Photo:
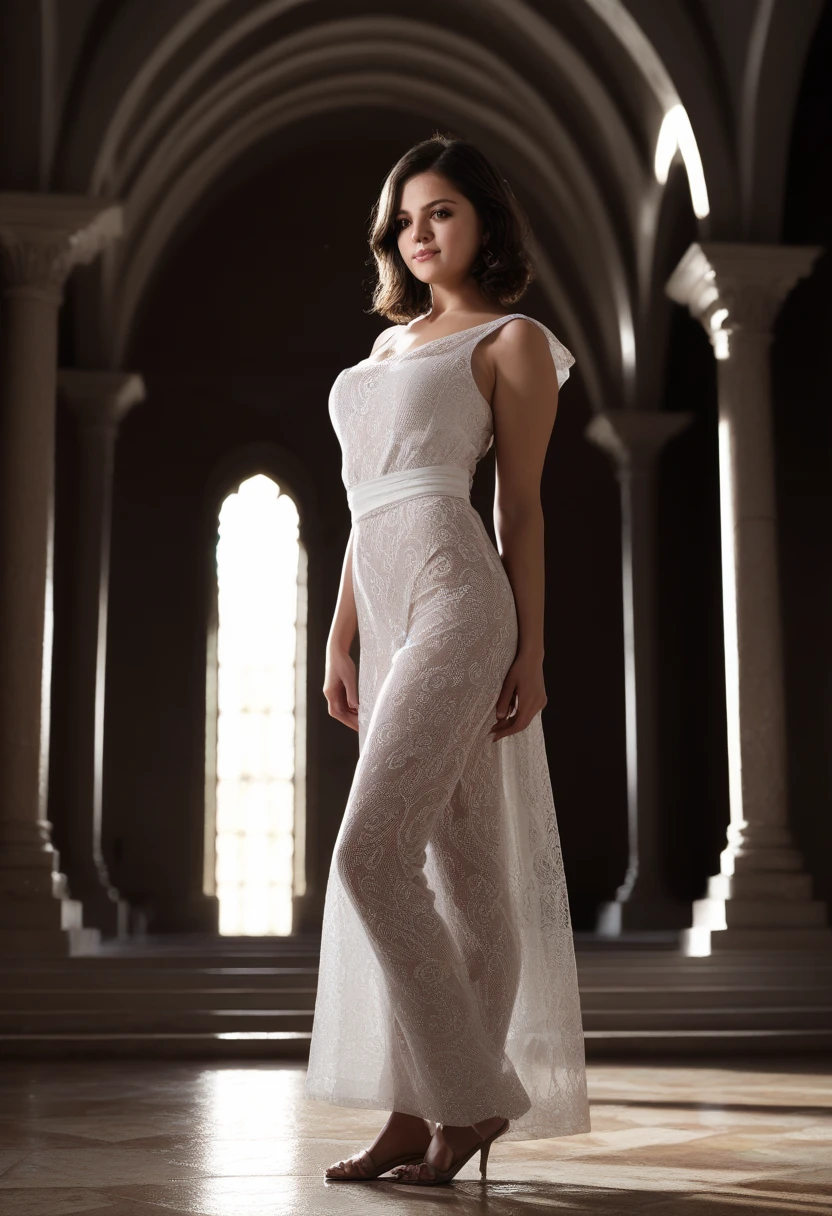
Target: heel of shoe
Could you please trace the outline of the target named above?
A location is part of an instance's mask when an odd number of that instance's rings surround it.
[[[502,1135],[510,1128],[510,1120],[506,1120],[501,1128],[488,1139],[483,1144],[480,1150],[480,1169],[481,1179],[486,1180],[487,1161],[491,1146],[498,1136]]]
[[[481,1177],[484,1181],[486,1177],[487,1161],[491,1145],[494,1141],[488,1140],[483,1145],[480,1151],[480,1171]]]

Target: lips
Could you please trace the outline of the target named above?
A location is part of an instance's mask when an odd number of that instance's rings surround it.
[[[420,261],[427,261],[439,251],[434,250],[424,250],[426,251],[421,251],[413,256],[413,260]]]

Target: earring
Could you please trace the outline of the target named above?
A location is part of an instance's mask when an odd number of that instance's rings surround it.
[[[497,261],[496,257],[490,249],[483,247],[482,250],[482,255],[485,262],[486,266],[491,267],[495,265]]]

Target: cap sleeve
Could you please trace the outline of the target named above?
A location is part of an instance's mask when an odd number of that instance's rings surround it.
[[[535,318],[526,317],[544,331],[547,338],[550,350],[556,370],[559,389],[569,377],[569,369],[575,364],[575,358],[562,342],[541,322]]]

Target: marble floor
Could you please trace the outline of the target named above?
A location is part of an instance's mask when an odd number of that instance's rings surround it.
[[[489,1159],[488,1180],[480,1183],[475,1155],[450,1187],[410,1188],[391,1181],[350,1184],[323,1181],[324,1166],[370,1142],[385,1116],[382,1112],[346,1110],[302,1098],[304,1070],[298,1063],[99,1061],[11,1062],[0,1068],[0,1213],[4,1216],[148,1216],[168,1212],[218,1216],[326,1216],[330,1213],[388,1213],[445,1212],[507,1216],[598,1213],[604,1216],[765,1216],[787,1213],[832,1215],[832,1061],[748,1061],[731,1066],[695,1063],[660,1068],[654,1065],[593,1065],[589,1070],[593,1132],[561,1140],[496,1142]]]

